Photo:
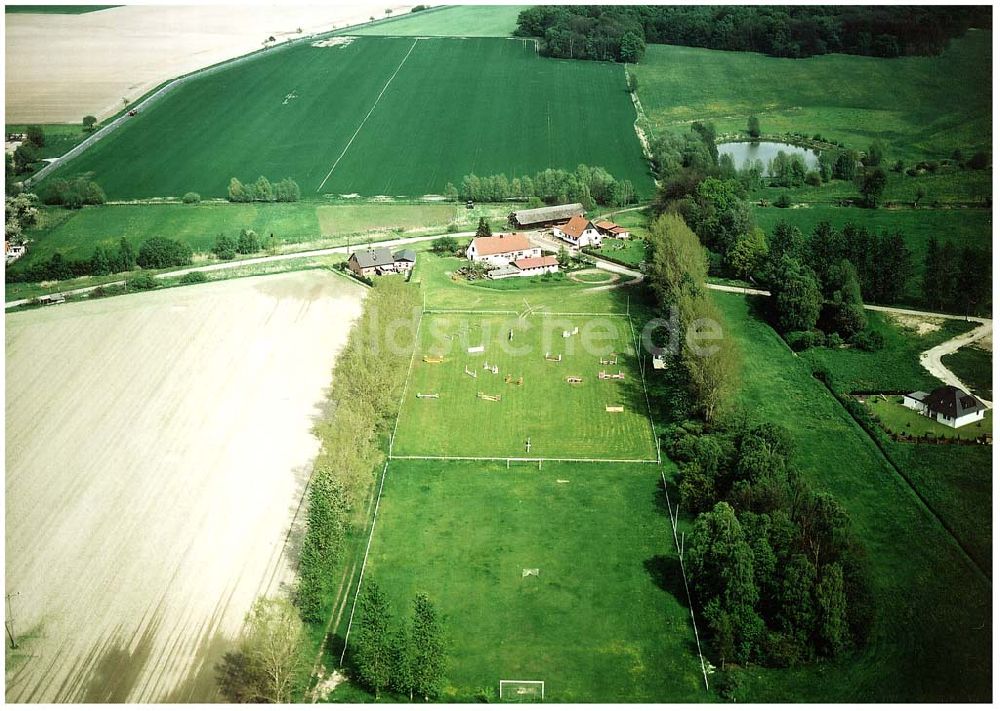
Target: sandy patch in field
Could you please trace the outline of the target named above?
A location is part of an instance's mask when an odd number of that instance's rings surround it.
[[[39,14],[6,14],[6,123],[77,123],[89,113],[101,120],[121,109],[123,97],[133,101],[167,79],[261,48],[270,35],[278,42],[368,21],[370,16],[381,18],[388,7],[396,14],[407,13],[411,5],[379,4],[371,0],[355,0],[351,2],[309,5],[173,6],[133,5],[77,15]]]
[[[889,313],[890,318],[900,326],[916,332],[920,336],[939,331],[943,323],[943,319],[925,316],[918,316],[894,313]]]
[[[991,353],[992,353],[992,331],[990,335],[974,343],[972,347]]]
[[[348,36],[337,36],[311,43],[311,46],[319,48],[338,47],[343,47],[347,46],[353,42],[356,37]]]
[[[277,591],[291,579],[285,543],[319,444],[311,432],[336,355],[361,307],[363,291],[325,272],[308,272],[244,279],[48,308],[6,316],[6,589],[14,593],[16,629],[23,637],[18,655],[7,655],[6,701],[207,701],[215,698],[214,666],[239,632],[243,617],[258,594]]]

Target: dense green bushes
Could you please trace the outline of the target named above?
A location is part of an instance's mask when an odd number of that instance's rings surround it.
[[[833,656],[865,645],[875,616],[864,547],[852,529],[849,515],[831,495],[813,492],[792,463],[794,452],[791,438],[783,428],[767,423],[753,423],[742,413],[711,432],[677,428],[670,444],[670,458],[679,463],[681,506],[698,514],[686,554],[698,609],[723,665],[729,661],[782,667]]]
[[[85,205],[100,205],[106,201],[106,197],[100,186],[96,182],[80,177],[72,180],[54,179],[42,188],[40,196],[44,203],[50,205],[61,205],[75,210]]]
[[[617,180],[603,168],[581,165],[574,172],[558,169],[548,169],[533,176],[511,177],[501,174],[481,177],[473,174],[464,176],[461,187],[457,188],[450,182],[445,188],[445,196],[451,199],[497,202],[514,199],[532,199],[549,204],[563,204],[571,202],[581,202],[588,210],[597,205],[620,206],[635,203],[636,196],[632,183],[627,180]]]
[[[283,179],[273,184],[264,176],[260,176],[255,182],[245,184],[235,177],[231,179],[228,190],[228,201],[233,202],[297,202],[300,198],[300,190],[298,184],[290,178]]]
[[[183,242],[163,237],[152,237],[141,245],[136,261],[139,266],[145,269],[159,269],[190,264],[192,259],[192,251],[190,246]]]
[[[375,475],[384,459],[382,448],[396,414],[410,359],[420,307],[419,290],[398,280],[384,278],[369,291],[363,313],[338,359],[329,396],[328,414],[314,428],[323,445],[314,466],[315,475],[310,485],[307,524],[299,566],[295,601],[304,621],[317,624],[325,621],[326,604],[340,576],[337,572],[344,535],[351,524],[360,525],[366,497],[370,494]]]

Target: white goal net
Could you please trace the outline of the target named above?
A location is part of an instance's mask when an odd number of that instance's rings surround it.
[[[544,700],[544,681],[506,680],[500,680],[500,699],[506,701],[522,701],[531,702]]]

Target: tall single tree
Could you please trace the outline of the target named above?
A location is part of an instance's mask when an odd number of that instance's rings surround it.
[[[823,300],[821,291],[814,274],[808,267],[786,256],[779,266],[772,284],[772,292],[779,329],[783,332],[811,330],[815,325],[821,312]]]
[[[97,121],[96,116],[88,115],[83,118],[82,123],[84,130],[88,131],[92,131]]]
[[[748,133],[751,138],[759,138],[761,134],[760,122],[757,115],[753,114],[748,119],[748,128],[747,126]]]
[[[303,628],[295,608],[286,600],[278,598],[259,598],[246,618],[244,629],[237,652],[228,654],[219,670],[220,682],[227,697],[234,701],[280,703],[290,703],[295,682],[303,672],[302,644]]]
[[[137,254],[135,248],[124,235],[119,242],[118,260],[121,267],[120,271],[129,271],[135,268],[137,263]]]
[[[887,174],[881,167],[876,167],[866,171],[862,177],[859,190],[864,200],[866,206],[873,209],[878,207],[887,184]]]
[[[361,601],[361,616],[354,657],[359,680],[374,692],[376,700],[387,686],[389,679],[391,656],[391,616],[387,598],[375,581],[369,581]]]
[[[492,236],[492,229],[486,217],[480,217],[479,220],[476,232],[476,237],[487,237]]]
[[[816,588],[817,635],[821,652],[828,656],[836,656],[846,649],[850,641],[850,636],[847,615],[847,601],[844,588],[844,579],[841,566],[835,563],[824,566],[821,576]]]
[[[435,608],[426,594],[418,593],[414,600],[412,631],[412,643],[414,651],[412,669],[413,691],[428,701],[438,695],[444,680],[446,646],[443,632]]]

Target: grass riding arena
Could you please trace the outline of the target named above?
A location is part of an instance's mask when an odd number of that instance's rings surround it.
[[[616,316],[548,316],[431,313],[424,316],[401,411],[392,456],[493,458],[526,457],[613,460],[657,460],[633,332],[627,318]],[[600,372],[622,378],[600,380]]]
[[[318,47],[326,41],[276,48],[243,63],[188,81],[52,175],[59,177],[90,173],[111,199],[180,196],[191,190],[205,197],[224,197],[232,176],[250,182],[262,174],[273,180],[290,176],[298,182],[304,196],[321,194],[402,195],[442,194],[448,181],[459,185],[464,174],[532,174],[548,168],[575,169],[579,163],[604,167],[619,179],[631,179],[640,197],[649,195],[654,186],[633,128],[635,116],[621,67],[597,62],[551,60],[537,55],[533,41],[494,38],[462,38],[335,37],[344,43]]]
[[[365,577],[376,581],[388,595],[396,616],[408,614],[414,593],[424,590],[436,601],[450,633],[447,698],[470,701],[480,695],[496,701],[499,679],[544,679],[546,702],[694,702],[710,698],[705,690],[659,479],[656,465],[545,463],[541,472],[526,464],[508,469],[501,463],[393,461],[388,468]]]

